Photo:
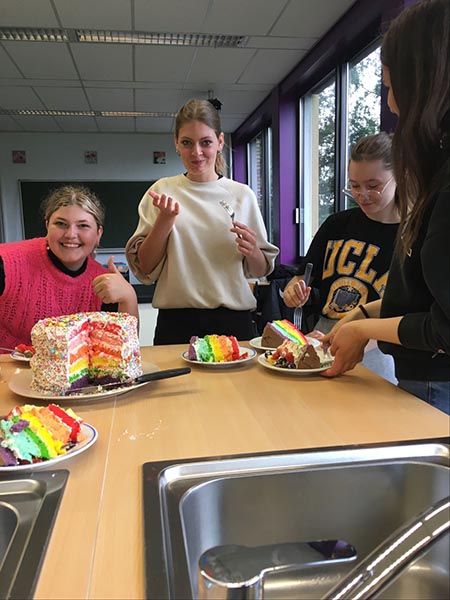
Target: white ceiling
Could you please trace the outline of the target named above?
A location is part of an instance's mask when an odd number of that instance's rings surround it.
[[[0,110],[24,109],[175,112],[190,97],[218,97],[223,104],[221,115],[224,131],[233,132],[305,55],[308,51],[353,4],[355,0],[0,0],[0,27],[108,29],[126,31],[227,34],[249,36],[248,44],[242,48],[215,48],[59,42],[0,41]],[[82,116],[32,116],[0,114],[0,131],[19,132],[173,132],[173,118]]]

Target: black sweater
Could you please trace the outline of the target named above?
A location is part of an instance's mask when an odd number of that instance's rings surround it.
[[[381,318],[405,315],[400,323],[398,332],[401,346],[384,342],[378,342],[382,351],[394,357],[397,378],[424,381],[450,381],[450,193],[447,189],[432,199],[426,212],[417,238],[409,254],[402,264],[395,254],[392,262],[387,287],[382,301]]]

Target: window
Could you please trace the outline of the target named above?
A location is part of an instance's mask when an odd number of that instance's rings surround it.
[[[340,65],[331,76],[300,99],[300,163],[299,167],[300,179],[300,216],[299,255],[305,254],[316,231],[329,215],[339,210],[350,208],[357,204],[339,192],[347,182],[347,166],[351,148],[361,137],[379,132],[381,117],[381,67],[379,46],[373,46],[358,55],[352,62]]]
[[[380,47],[373,49],[358,57],[349,64],[348,115],[348,135],[346,165],[351,152],[351,149],[361,137],[380,132],[381,110],[380,102],[381,96],[381,83],[382,75],[381,70]],[[356,206],[355,202],[346,196],[345,208]]]
[[[272,181],[272,132],[270,127],[268,127],[257,134],[248,144],[248,150],[249,186],[254,190],[267,229],[269,242],[273,242],[274,234],[274,230],[273,226],[274,220],[273,190]]]
[[[336,85],[334,80],[328,80],[302,99],[303,125],[303,152],[300,156],[301,166],[301,180],[300,185],[303,208],[300,221],[303,226],[303,233],[300,237],[300,255],[304,254],[318,228],[335,209],[335,154],[336,132]]]

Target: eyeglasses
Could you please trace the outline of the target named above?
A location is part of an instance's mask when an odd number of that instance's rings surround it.
[[[388,185],[390,184],[394,177],[392,176],[384,185],[381,190],[373,189],[366,190],[362,191],[358,190],[353,190],[350,188],[346,188],[342,189],[342,193],[347,196],[353,199],[359,196],[365,197],[364,196],[375,198],[380,198],[385,191]]]

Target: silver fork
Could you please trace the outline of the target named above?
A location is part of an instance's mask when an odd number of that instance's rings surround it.
[[[235,218],[235,212],[231,205],[229,204],[224,200],[220,200],[219,202],[222,207],[223,207],[230,217],[232,222]],[[239,233],[237,237],[242,238],[242,237]]]
[[[303,306],[298,306],[300,307],[295,307],[293,317],[294,326],[299,330],[301,330],[303,311]],[[305,285],[309,285],[313,264],[311,263],[307,263],[305,271],[304,276]]]

